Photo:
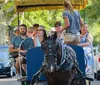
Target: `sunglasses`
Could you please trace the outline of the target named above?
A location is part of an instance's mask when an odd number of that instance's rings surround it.
[[[38,29],[38,31],[43,31],[43,29]]]
[[[60,25],[55,25],[55,27],[58,27],[62,25]]]

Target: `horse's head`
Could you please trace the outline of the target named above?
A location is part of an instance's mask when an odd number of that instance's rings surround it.
[[[56,70],[56,67],[58,63],[58,57],[60,53],[61,52],[60,47],[57,41],[56,41],[56,38],[57,38],[56,32],[54,35],[51,35],[49,37],[47,37],[47,39],[42,42],[41,48],[42,48],[42,50],[44,51],[45,57],[44,57],[44,63],[46,64],[46,69],[48,70],[48,72],[52,72]],[[60,50],[60,51],[59,50]],[[59,52],[59,53],[58,53]]]

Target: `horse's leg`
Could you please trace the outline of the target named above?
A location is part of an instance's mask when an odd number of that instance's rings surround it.
[[[65,80],[61,80],[63,81],[59,82],[60,83],[56,85],[71,85],[71,79],[67,79]]]
[[[47,80],[47,84],[50,85],[62,85],[61,82],[54,77],[53,79],[52,77],[52,81],[48,79]]]
[[[66,85],[71,85],[71,79],[69,79]]]

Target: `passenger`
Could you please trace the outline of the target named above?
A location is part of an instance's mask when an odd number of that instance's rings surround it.
[[[39,26],[39,24],[35,24],[34,23],[33,28],[38,28]]]
[[[14,30],[10,32],[9,36],[10,38],[10,43],[12,39],[12,38],[19,35],[19,31],[18,27],[16,27],[13,29]]]
[[[45,39],[47,38],[46,30],[45,30],[44,26],[40,25],[38,28],[34,28],[34,33],[33,31],[34,35],[33,37],[34,43],[35,48],[36,47],[40,47],[41,46],[41,42]]]
[[[60,31],[61,32],[65,31],[64,32],[64,43],[71,44],[78,44],[80,41],[80,31],[79,33],[80,29],[80,24],[84,24],[83,23],[80,16],[79,12],[74,10],[70,1],[69,0],[65,0],[64,2],[64,6],[65,12],[64,10],[62,17],[63,15],[64,22],[65,24]]]
[[[34,47],[40,46],[40,44],[37,45],[37,40],[39,40],[37,34],[38,36],[38,29],[39,25],[38,24],[34,24],[33,26],[33,30],[32,37],[34,43]]]
[[[93,56],[92,52],[93,54],[92,48],[93,50],[93,44],[92,46],[93,41],[93,37],[92,36],[88,30],[88,26],[85,22],[83,26],[82,24],[81,31],[80,42],[79,46],[82,46],[84,50],[85,56],[87,60],[86,74],[87,73],[88,73],[92,72],[93,64],[94,60],[93,62]]]
[[[18,27],[15,27],[13,31],[13,33],[16,37],[17,36],[19,35],[19,31]]]
[[[54,25],[55,30],[57,33],[57,41],[61,43],[65,43],[63,41],[63,37],[61,32],[58,31],[61,30],[62,26],[61,22],[60,21],[56,21]]]
[[[41,42],[46,39],[47,39],[47,36],[46,31],[44,27],[45,26],[40,25],[38,28],[38,36],[40,44],[41,47]]]
[[[32,37],[33,31],[33,27],[29,27],[27,30],[27,35],[28,37]]]
[[[19,52],[23,54],[23,57],[25,55],[28,50],[29,49],[33,47],[34,46],[33,41],[31,38],[27,37],[27,26],[23,24],[19,26],[19,31],[20,35],[15,37],[11,40],[11,43],[9,47],[9,52],[13,53],[14,55],[17,54],[16,56],[11,55],[15,58],[16,62],[15,63],[16,71],[16,75],[19,75],[20,73],[20,58],[21,58],[18,53],[19,53]],[[23,59],[21,63],[24,64],[26,63],[25,57],[24,60]],[[23,69],[23,66],[22,67]],[[25,71],[25,68],[24,69]]]

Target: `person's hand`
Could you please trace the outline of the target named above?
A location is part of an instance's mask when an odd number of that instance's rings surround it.
[[[32,36],[35,36],[36,35],[36,31],[33,31]]]
[[[64,31],[61,29],[59,29],[58,32],[62,33]]]
[[[20,52],[25,53],[28,51],[26,50],[20,50]]]
[[[19,47],[18,49],[17,49],[19,53],[21,51]]]
[[[77,44],[82,47],[83,47],[83,44]]]

